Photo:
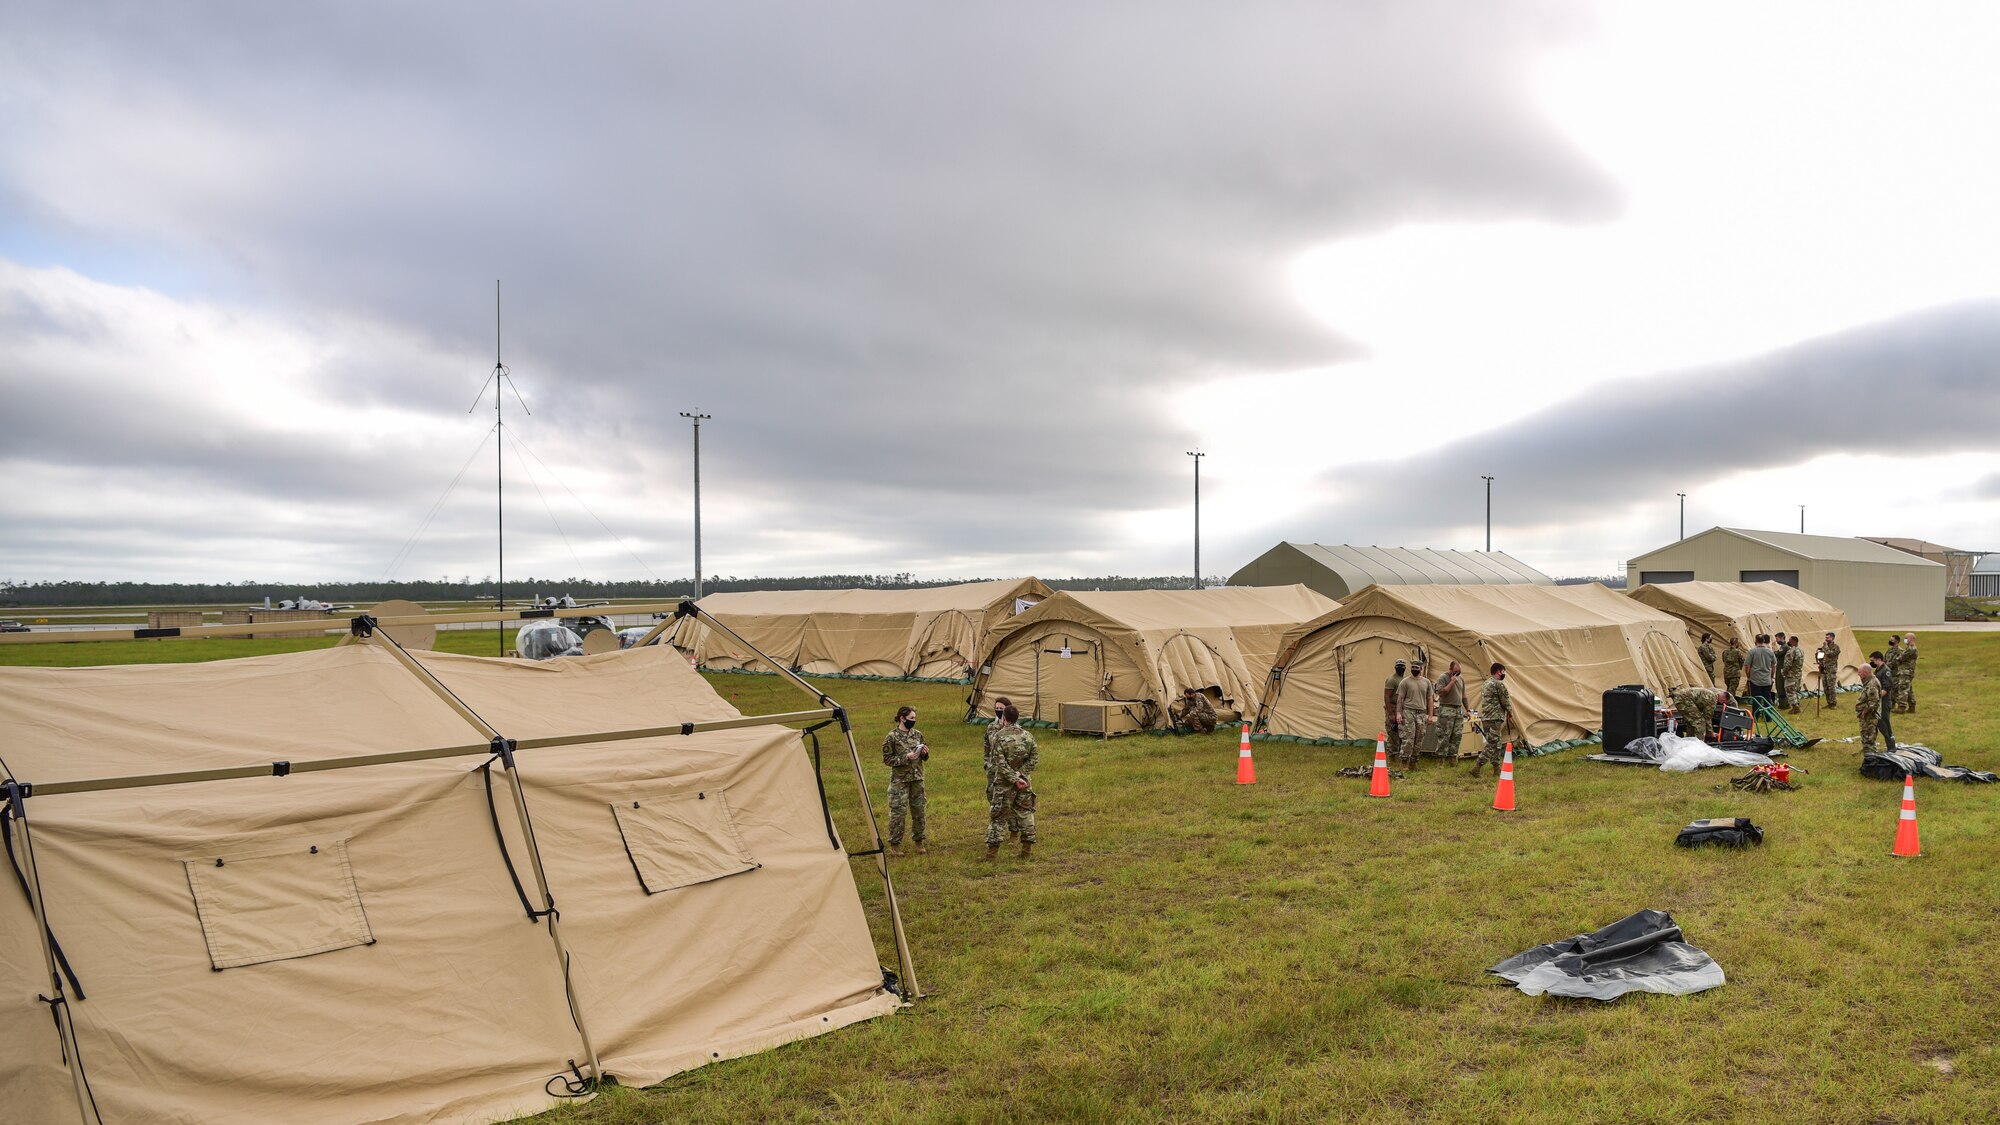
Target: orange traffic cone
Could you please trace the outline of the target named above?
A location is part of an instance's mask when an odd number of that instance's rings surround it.
[[[1385,749],[1386,733],[1378,733],[1378,737],[1369,793],[1370,797],[1386,798],[1390,796],[1390,782]]]
[[[1256,780],[1250,740],[1251,724],[1246,721],[1242,723],[1239,747],[1239,754],[1236,783],[1240,785],[1254,784]]]
[[[1892,855],[1899,857],[1916,857],[1921,855],[1918,826],[1916,818],[1913,777],[1906,773],[1900,816]]]
[[[1492,808],[1497,811],[1516,811],[1511,750],[1511,742],[1506,744],[1500,769],[1498,783]]]

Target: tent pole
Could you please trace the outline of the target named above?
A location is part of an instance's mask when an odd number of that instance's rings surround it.
[[[567,1002],[589,1066],[589,1081],[594,1085],[602,1080],[602,1068],[578,1002],[570,968],[571,955],[560,933],[559,916],[554,905],[514,759],[515,743],[503,736],[462,702],[439,680],[390,637],[378,630],[371,630],[367,639],[388,651],[409,671],[490,740],[501,759],[537,889],[542,898],[544,914],[564,984]]]
[[[19,783],[9,778],[5,786],[5,798],[11,805],[12,819],[19,825],[21,845],[18,851],[30,891],[29,900],[54,998],[52,1004],[60,1042],[64,1043],[67,1065],[78,1104],[79,1120],[87,1125],[102,1125],[102,1118],[95,1112],[94,1102],[84,1081],[75,1025],[51,943],[39,874]]]
[[[695,602],[682,602],[678,612],[679,616],[692,616],[763,658],[801,690],[816,697],[822,705],[834,707],[848,745],[862,811],[871,832],[875,862],[882,880],[889,919],[898,957],[906,1000],[921,996],[891,876],[883,837],[872,807],[865,774],[847,713],[788,667],[771,662],[767,656]]]
[[[896,895],[889,869],[886,845],[872,807],[864,771],[850,724],[843,719],[842,726],[849,749],[862,808],[873,839],[873,857],[882,881],[886,907],[898,958],[905,1000],[914,1000],[922,995],[916,976]]]

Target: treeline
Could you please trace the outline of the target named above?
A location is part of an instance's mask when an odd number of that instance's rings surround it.
[[[302,596],[324,601],[367,605],[398,598],[420,602],[490,601],[496,593],[491,577],[475,582],[466,578],[385,582],[268,583],[247,580],[233,583],[78,582],[0,582],[0,605],[67,607],[258,604],[267,596],[274,602]],[[535,596],[571,595],[579,600],[632,599],[667,601],[692,595],[692,581],[603,581],[575,578],[531,578],[509,579],[505,592],[509,603]],[[856,574],[803,577],[755,577],[715,576],[704,581],[704,593],[762,590],[844,589],[848,588],[915,589],[982,580],[975,578],[919,579],[907,572],[895,574]],[[1111,576],[1043,580],[1054,589],[1119,590],[1188,588],[1193,582],[1188,576],[1142,577]],[[1213,576],[1208,583],[1218,586],[1224,580]]]

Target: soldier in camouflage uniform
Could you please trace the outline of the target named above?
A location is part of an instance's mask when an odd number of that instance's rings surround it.
[[[1397,701],[1401,719],[1401,736],[1399,751],[1405,769],[1414,767],[1424,730],[1434,719],[1434,696],[1432,682],[1423,675],[1424,666],[1421,661],[1412,661],[1408,674],[1400,683],[1397,690]]]
[[[1882,696],[1882,707],[1891,711],[1900,710],[1896,678],[1903,656],[1898,635],[1890,634],[1882,662],[1874,677]]]
[[[1880,709],[1883,702],[1879,681],[1872,667],[1864,666],[1859,669],[1861,680],[1861,692],[1855,706],[1855,712],[1859,725],[1859,734],[1862,751],[1866,753],[1874,751]]]
[[[896,857],[904,854],[901,845],[907,820],[913,837],[917,854],[927,854],[927,798],[924,781],[924,765],[930,754],[923,735],[916,728],[917,709],[906,705],[897,710],[894,727],[885,738],[882,749],[883,761],[892,769],[888,792],[889,816],[889,854]]]
[[[1918,655],[1915,633],[1905,633],[1902,659],[1892,670],[1895,686],[1897,709],[1907,713],[1915,713],[1914,680]]]
[[[1209,734],[1217,729],[1218,717],[1208,694],[1191,687],[1185,687],[1183,691],[1182,701],[1173,708],[1172,715],[1175,728],[1186,728],[1196,733]]]
[[[1712,641],[1711,633],[1703,632],[1697,650],[1700,659],[1704,667],[1711,687],[1716,684],[1717,658],[1717,653]]]
[[[1400,722],[1397,699],[1397,690],[1401,682],[1405,678],[1407,663],[1403,660],[1396,660],[1392,674],[1385,680],[1384,693],[1384,731],[1387,742],[1392,752],[1399,744],[1398,734]]]
[[[1472,777],[1478,777],[1484,766],[1492,762],[1497,772],[1502,762],[1509,728],[1514,722],[1510,693],[1505,683],[1505,669],[1503,664],[1495,662],[1490,668],[1491,677],[1483,687],[1479,701],[1480,729],[1483,740],[1483,748],[1471,771]]]
[[[1776,694],[1775,707],[1781,711],[1790,710],[1791,702],[1787,694],[1788,684],[1784,671],[1784,656],[1788,641],[1787,635],[1779,631],[1774,638],[1773,686]]]
[[[1746,656],[1737,637],[1731,636],[1722,657],[1725,686],[1732,699],[1737,698],[1740,694]]]
[[[1716,690],[1691,685],[1674,688],[1669,696],[1677,714],[1678,733],[1689,738],[1705,740],[1709,737],[1717,704]]]
[[[1456,760],[1462,743],[1466,700],[1464,683],[1459,661],[1450,661],[1446,674],[1436,683],[1438,737],[1437,752],[1440,757],[1449,760]]]
[[[1786,686],[1786,692],[1792,714],[1800,714],[1803,694],[1803,681],[1806,660],[1797,635],[1790,638],[1780,660],[1781,677]]]
[[[1000,729],[996,735],[989,758],[991,781],[989,788],[989,822],[986,837],[986,859],[996,858],[1002,840],[1003,826],[1017,822],[1021,840],[1020,857],[1028,858],[1036,841],[1035,804],[1031,775],[1038,765],[1038,748],[1032,735],[1018,726],[1018,711],[1010,705],[1002,710]]]
[[[1003,713],[1014,706],[1009,697],[1001,696],[994,700],[994,720],[987,726],[984,736],[984,767],[986,779],[986,798],[990,807],[994,794],[994,750],[996,737],[1007,725],[1002,718]],[[1020,836],[1019,816],[1010,812],[1006,830],[1011,838]]]
[[[1841,650],[1835,639],[1834,632],[1826,632],[1819,650],[1820,693],[1823,701],[1828,704],[1832,702],[1838,689],[1839,661]]]

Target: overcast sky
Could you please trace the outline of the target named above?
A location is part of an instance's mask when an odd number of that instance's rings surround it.
[[[1675,537],[1681,491],[1689,526],[1809,530],[2000,549],[2000,200],[2000,5],[1415,2],[878,4],[106,4],[12,0],[0,21],[0,578],[297,582],[495,573],[492,391],[495,279],[503,283],[505,360],[531,414],[505,398],[507,572],[607,579],[686,576],[693,566],[690,409],[703,411],[703,569],[722,575],[916,572],[920,577],[1187,573],[1192,568],[1192,459],[1201,449],[1203,571],[1224,576],[1279,540],[1478,549],[1493,474],[1493,546],[1556,575],[1604,574]]]

